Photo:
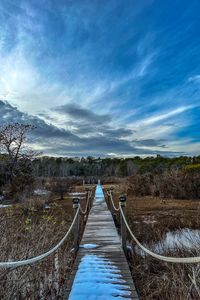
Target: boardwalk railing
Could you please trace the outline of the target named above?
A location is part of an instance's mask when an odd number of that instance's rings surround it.
[[[79,218],[80,212],[82,215],[86,215],[88,213],[91,206],[90,203],[92,203],[92,191],[88,190],[87,193],[86,207],[84,211],[80,205],[80,200],[78,197],[73,199],[74,218],[67,232],[64,236],[53,248],[46,252],[40,255],[27,259],[23,260],[13,261],[0,262],[0,268],[4,268],[5,269],[28,265],[33,264],[42,260],[47,257],[56,252],[59,248],[67,239],[72,231],[74,230],[74,245],[76,252],[78,248],[79,238]]]
[[[80,198],[74,198],[73,201],[74,217],[72,222],[67,232],[64,236],[53,248],[46,252],[40,255],[24,260],[0,262],[0,268],[13,268],[26,265],[33,264],[42,260],[57,251],[60,246],[65,242],[72,231],[74,230],[74,246],[76,251],[78,249],[79,241],[79,215],[81,214],[85,216],[87,215],[92,205],[92,191],[88,190],[87,189],[86,205],[84,211],[80,205]],[[120,213],[121,234],[122,246],[126,255],[127,251],[127,231],[129,232],[132,238],[136,243],[146,254],[150,255],[155,258],[166,262],[181,263],[200,263],[200,256],[194,257],[171,257],[160,255],[151,251],[141,244],[132,231],[127,221],[126,216],[126,196],[123,195],[119,197],[119,207],[116,207],[114,203],[112,194],[114,190],[110,189],[107,193],[109,197],[111,206],[113,211]]]
[[[119,207],[117,208],[114,203],[112,192],[113,194],[113,189],[109,189],[107,193],[109,197],[110,203],[112,208],[111,211],[118,212],[120,215],[121,236],[122,246],[126,255],[127,251],[127,247],[126,243],[127,229],[130,234],[131,237],[142,250],[147,254],[155,258],[166,262],[177,263],[187,264],[194,263],[200,263],[200,256],[194,257],[172,257],[160,255],[151,251],[141,244],[132,231],[130,227],[126,218],[126,213],[125,209],[126,205],[126,196],[122,194],[119,198]]]
[[[78,197],[73,199],[73,205],[74,215],[74,219],[77,218],[76,219],[74,223],[74,247],[76,251],[78,250],[79,246],[79,236],[80,228],[79,213],[76,217],[77,211],[80,211],[80,214],[84,216],[84,220],[86,223],[87,217],[92,206],[92,194],[93,194],[91,190],[87,188],[86,191],[87,192],[85,209],[83,210],[80,205],[80,200]]]

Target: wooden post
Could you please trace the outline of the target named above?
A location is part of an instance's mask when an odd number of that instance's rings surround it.
[[[110,194],[110,189],[107,189],[106,192],[104,195],[105,195],[105,198],[107,203],[107,207],[108,207],[108,209],[111,211],[111,205],[110,205],[110,196],[107,195]],[[107,194],[107,193],[109,193]]]
[[[87,202],[89,194],[90,189],[87,187],[86,189],[85,187],[86,195],[86,204],[87,206]],[[88,203],[88,206],[87,213],[89,213],[90,207],[90,203]]]
[[[74,243],[75,251],[77,251],[79,247],[79,213],[78,215],[74,225]],[[73,198],[73,213],[75,217],[77,211],[79,207],[80,199],[78,198]]]
[[[113,215],[114,208],[113,210],[113,205],[111,203],[111,199],[109,199],[110,209],[110,210]],[[109,189],[109,194],[110,192],[112,198],[114,189],[114,187],[113,189],[112,185]]]
[[[90,190],[90,211],[93,205],[94,198],[93,195],[93,191],[91,187]]]
[[[90,210],[92,208],[94,199],[93,195],[93,191],[91,187],[90,189],[90,196],[91,194],[90,199]]]
[[[127,247],[126,242],[127,242],[126,238],[127,240],[127,235],[126,226],[122,216],[120,212],[121,233],[121,239],[122,247],[126,256],[127,252]],[[121,195],[119,198],[119,204],[123,212],[125,217],[126,217],[126,197],[125,195]]]
[[[89,187],[88,196],[90,196],[89,201],[88,209],[88,213],[89,213],[92,206],[92,199],[90,195],[91,194],[91,190]]]

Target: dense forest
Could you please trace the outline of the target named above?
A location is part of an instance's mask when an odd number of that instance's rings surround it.
[[[156,172],[162,172],[168,170],[174,169],[178,170],[183,169],[196,169],[200,168],[200,156],[195,157],[191,157],[183,156],[171,158],[165,157],[159,155],[155,157],[150,157],[142,158],[138,156],[131,158],[96,158],[92,157],[82,158],[67,158],[43,157],[34,160],[32,165],[33,169],[33,172],[36,177],[55,177],[78,176],[106,176],[123,177],[130,176],[137,173]]]
[[[117,177],[124,177],[131,176],[135,174],[155,173],[156,174],[171,170],[183,170],[187,171],[194,170],[198,172],[200,169],[200,156],[192,157],[183,156],[170,158],[158,155],[155,157],[148,157],[142,158],[138,156],[131,158],[98,158],[90,157],[82,158],[52,157],[44,156],[30,160],[30,159],[23,161],[23,170],[20,168],[21,173],[31,174],[35,177],[71,177],[76,176],[87,179],[89,177],[102,177],[106,176]],[[0,158],[0,175],[1,181],[6,178],[6,175],[9,169],[9,160],[7,155],[1,153]]]

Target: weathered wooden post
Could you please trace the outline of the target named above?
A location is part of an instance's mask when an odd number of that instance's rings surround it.
[[[92,190],[90,187],[88,193],[89,193],[88,197],[89,195],[89,200],[88,213],[89,213],[92,206],[92,197],[91,196]]]
[[[113,189],[112,185],[109,189],[110,198],[109,196],[110,200],[109,198],[110,211],[113,213],[113,209],[114,211],[113,206],[111,202],[112,201],[111,198],[113,196],[114,187]]]
[[[74,243],[75,251],[77,251],[79,247],[79,213],[78,215],[75,222],[74,227]],[[74,218],[76,214],[80,204],[78,203],[80,203],[80,199],[78,198],[73,198],[73,210]]]
[[[107,204],[108,209],[110,210],[110,196],[109,198],[110,190],[105,188],[103,190],[105,199]]]
[[[88,196],[89,198],[89,193],[90,189],[87,187],[85,188],[86,194],[86,204],[87,206],[87,201],[89,201]],[[90,203],[88,203],[87,213],[89,213],[90,207]]]
[[[90,210],[92,208],[94,199],[93,194],[93,190],[94,189],[90,188]]]
[[[120,215],[121,231],[121,239],[122,247],[124,251],[125,254],[127,254],[127,246],[126,244],[127,240],[126,242],[127,236],[126,225],[123,218],[121,212]],[[126,197],[125,195],[121,195],[119,198],[119,204],[122,210],[125,217],[126,217]]]
[[[91,210],[94,200],[94,199],[93,195],[94,197],[93,188],[90,188],[90,192],[89,190],[90,196],[90,208]]]

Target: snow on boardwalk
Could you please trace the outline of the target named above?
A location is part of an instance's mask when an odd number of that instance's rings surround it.
[[[139,299],[137,295],[125,256],[121,247],[120,239],[116,230],[111,214],[108,209],[104,198],[101,186],[97,186],[96,195],[96,199],[90,212],[84,234],[80,246],[75,264],[74,271],[71,277],[71,287],[67,293],[66,299],[73,300],[101,300],[124,299]]]

